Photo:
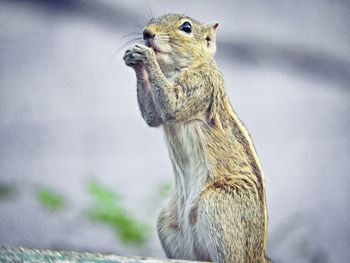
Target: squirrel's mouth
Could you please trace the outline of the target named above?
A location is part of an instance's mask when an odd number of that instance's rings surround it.
[[[160,53],[162,52],[159,47],[152,42],[148,40],[145,40],[144,43],[147,47],[152,48],[155,53]]]

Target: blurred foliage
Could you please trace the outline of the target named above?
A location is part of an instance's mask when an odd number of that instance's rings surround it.
[[[128,213],[121,204],[121,196],[106,187],[99,184],[95,181],[93,181],[88,184],[88,191],[93,199],[93,204],[88,208],[87,213],[88,217],[93,220],[102,223],[111,228],[118,237],[119,237],[123,243],[141,246],[145,243],[149,228],[148,226],[139,222],[131,216]]]
[[[9,199],[13,198],[16,194],[17,189],[16,188],[14,185],[12,185],[4,183],[0,183],[0,199]]]
[[[65,201],[64,200],[63,196],[60,195],[56,193],[52,190],[48,188],[44,187],[39,187],[36,191],[36,195],[38,200],[42,206],[49,210],[53,211],[57,211],[61,210],[64,206]]]
[[[159,186],[158,190],[161,197],[164,198],[168,197],[170,193],[172,187],[172,183],[170,182],[162,182]]]

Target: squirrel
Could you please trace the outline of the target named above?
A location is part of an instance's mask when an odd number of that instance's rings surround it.
[[[168,14],[150,19],[143,31],[143,44],[138,44],[126,50],[124,57],[125,64],[135,70],[137,81],[137,96],[140,112],[146,123],[152,127],[163,127],[175,177],[174,186],[168,205],[162,209],[158,218],[157,229],[162,246],[168,258],[221,262],[271,262],[266,255],[266,240],[267,216],[263,172],[250,136],[232,108],[225,90],[222,76],[214,59],[216,48],[216,29],[220,23],[203,24],[185,15],[179,14]]]

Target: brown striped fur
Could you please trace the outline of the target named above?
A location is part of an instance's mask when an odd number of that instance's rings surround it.
[[[164,249],[168,257],[219,262],[269,262],[265,255],[267,218],[263,173],[249,134],[232,109],[225,91],[221,74],[214,60],[216,31],[218,23],[206,25],[186,16],[170,14],[149,20],[144,32],[152,35],[152,39],[145,39],[145,45],[137,45],[127,50],[124,57],[125,63],[136,71],[138,100],[141,113],[147,124],[154,127],[163,126],[175,177],[175,186],[168,204],[161,212],[158,221],[158,233]],[[192,32],[184,32],[180,28],[185,21],[191,24]]]

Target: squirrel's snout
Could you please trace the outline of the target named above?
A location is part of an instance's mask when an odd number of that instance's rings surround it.
[[[147,29],[146,28],[143,32],[143,39],[146,40],[153,39],[155,37],[155,33],[154,33]]]

